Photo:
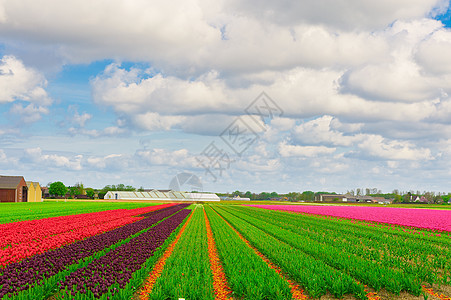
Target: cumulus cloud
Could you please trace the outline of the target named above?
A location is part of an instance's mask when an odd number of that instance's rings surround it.
[[[18,59],[13,56],[3,56],[0,61],[0,104],[8,103],[18,101],[24,102],[29,104],[18,103],[14,104],[10,112],[19,115],[24,122],[29,123],[39,120],[43,114],[48,114],[48,107],[52,102],[45,89],[47,82],[44,76],[34,69],[28,68]]]
[[[447,1],[427,0],[428,1],[416,0],[415,1],[403,0],[394,2],[386,0],[382,1],[360,0],[344,1],[339,1],[321,0],[312,2],[307,0],[301,1],[294,1],[284,0],[275,2],[268,0],[261,1],[241,0],[235,0],[229,2],[227,7],[236,13],[245,11],[246,13],[255,17],[286,25],[293,25],[305,23],[322,24],[335,28],[352,29],[384,28],[394,20],[401,19],[421,18],[427,15],[435,8],[435,13],[444,12],[448,4]]]
[[[7,157],[4,151],[5,150],[0,149],[0,163],[6,163],[7,161]]]
[[[184,167],[198,167],[198,163],[199,164],[194,155],[190,154],[187,149],[174,150],[174,151],[158,148],[148,150],[138,150],[135,155],[143,162],[150,165],[160,165]]]
[[[21,61],[28,51],[56,56],[67,64],[109,59],[116,61],[91,79],[93,103],[118,117],[116,125],[102,129],[90,129],[85,126],[96,117],[90,111],[74,112],[67,124],[69,135],[96,137],[133,134],[152,134],[156,131],[173,131],[192,134],[217,135],[239,118],[260,138],[255,148],[249,148],[237,168],[244,173],[242,167],[256,172],[269,172],[308,167],[331,173],[364,164],[371,170],[397,172],[393,167],[412,165],[430,166],[439,160],[438,143],[450,139],[451,87],[451,31],[430,17],[446,10],[450,2],[443,0],[378,1],[366,0],[336,1],[324,0],[313,1],[218,1],[214,4],[196,0],[181,1],[175,0],[158,3],[145,1],[105,0],[90,2],[45,0],[38,3],[30,0],[0,1],[0,35],[7,50],[13,53],[17,43],[25,45],[20,56],[4,56],[0,63],[0,103],[10,105],[10,112],[20,116],[25,122],[34,122],[49,112],[52,101],[46,91],[46,78],[42,73],[30,67],[40,64]],[[162,146],[151,150],[139,150],[133,155],[120,154],[84,156],[43,153],[39,148],[28,149],[24,159],[67,169],[85,168],[89,165],[104,171],[113,168],[153,166],[196,168],[197,163],[191,149],[169,150]],[[267,92],[284,113],[269,120],[246,116],[246,108],[263,91]]]
[[[129,168],[132,164],[132,161],[129,156],[122,154],[110,154],[105,156],[96,156],[88,157],[85,162],[86,168],[92,169],[93,168],[97,169],[120,170],[125,168]]]
[[[308,146],[292,145],[285,143],[287,142],[283,142],[279,144],[279,152],[282,157],[306,157],[310,158],[319,156],[324,155],[328,155],[333,154],[336,150],[336,148],[331,148],[324,146]]]
[[[11,113],[19,115],[24,122],[26,123],[30,123],[35,122],[41,119],[43,114],[48,114],[50,110],[46,107],[42,106],[35,106],[37,105],[31,103],[26,106],[24,106],[21,104],[14,104],[10,111]]]
[[[394,161],[399,160],[408,160],[413,161],[420,160],[430,160],[434,159],[431,153],[430,149],[422,147],[416,147],[409,142],[402,142],[394,140],[385,140],[382,136],[374,135],[366,135],[366,137],[359,143],[358,147],[364,151],[363,154]]]
[[[3,56],[0,61],[0,103],[5,103],[12,102],[16,100],[21,100],[42,105],[48,105],[52,102],[44,88],[46,87],[47,83],[43,75],[36,71],[25,66],[20,60],[13,56]]]
[[[24,154],[23,159],[24,160],[35,165],[40,165],[44,164],[46,167],[55,168],[61,168],[70,170],[75,171],[81,170],[82,166],[81,162],[82,162],[83,155],[76,155],[72,157],[68,157],[63,155],[53,154],[43,154],[42,149],[38,147],[36,148],[29,148],[24,150]]]
[[[94,138],[100,137],[117,136],[125,134],[128,132],[126,129],[115,126],[109,126],[111,127],[107,127],[102,130],[93,129],[89,129],[76,127],[70,127],[67,132],[71,135],[83,135],[88,136]]]
[[[88,113],[85,112],[81,114],[78,113],[78,111],[76,111],[73,116],[72,118],[72,122],[78,126],[80,127],[84,127],[87,121],[89,121],[92,117],[92,115]]]
[[[344,127],[337,119],[331,116],[327,115],[302,124],[296,127],[293,134],[295,139],[299,142],[312,145],[323,144],[334,146],[351,146],[354,142],[360,138],[360,135],[345,135],[341,132],[334,129],[333,127]],[[357,129],[359,127],[355,125],[353,129]],[[349,126],[352,128],[352,125]]]
[[[451,31],[448,29],[441,29],[433,32],[419,44],[417,52],[415,53],[415,57],[419,64],[426,72],[438,75],[448,75],[451,71]]]

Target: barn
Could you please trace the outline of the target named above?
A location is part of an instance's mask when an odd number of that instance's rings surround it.
[[[38,182],[26,181],[26,182],[28,189],[28,202],[42,202],[42,191],[40,186]]]
[[[28,198],[28,188],[26,182],[22,176],[4,176],[0,175],[0,202],[27,202]]]

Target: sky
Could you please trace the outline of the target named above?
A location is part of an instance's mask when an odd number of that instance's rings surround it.
[[[449,0],[316,0],[278,1],[256,0],[170,0],[166,1],[126,0],[59,1],[53,0],[0,0],[0,175],[23,175],[26,180],[39,181],[42,186],[57,180],[71,186],[81,181],[85,186],[97,188],[120,183],[137,187],[166,189],[178,174],[190,174],[200,179],[203,191],[230,192],[237,190],[258,192],[323,191],[345,192],[357,188],[375,188],[383,190],[451,192],[451,13]]]

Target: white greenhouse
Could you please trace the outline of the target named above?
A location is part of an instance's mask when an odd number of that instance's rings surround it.
[[[152,190],[150,191],[141,192],[119,191],[110,191],[105,194],[104,199],[111,200],[145,200],[168,201],[220,201],[219,197],[213,193],[193,193],[181,192],[169,190]]]

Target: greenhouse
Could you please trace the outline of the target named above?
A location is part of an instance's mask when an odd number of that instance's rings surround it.
[[[220,201],[219,197],[213,193],[192,193],[182,192],[170,190],[152,190],[150,191],[139,192],[125,191],[110,191],[105,194],[104,199],[113,200],[145,200],[168,201]]]

